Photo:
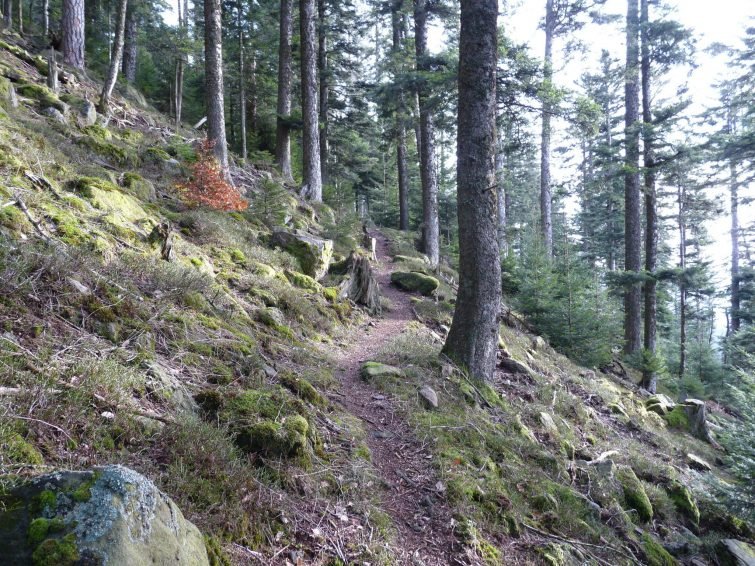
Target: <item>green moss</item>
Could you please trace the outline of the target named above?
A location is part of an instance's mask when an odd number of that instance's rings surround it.
[[[664,549],[662,545],[657,542],[648,534],[644,533],[642,536],[642,541],[645,557],[649,566],[675,566],[679,563]]]
[[[323,295],[329,302],[334,303],[338,300],[339,290],[337,287],[325,287],[321,290]]]
[[[653,509],[650,501],[642,485],[633,470],[627,466],[619,466],[616,470],[615,474],[623,489],[625,503],[627,507],[636,511],[640,520],[644,522],[650,521],[653,516]]]
[[[111,191],[119,191],[117,185],[105,179],[94,177],[79,177],[68,182],[66,188],[71,191],[76,192],[89,199],[93,198],[96,190],[108,192]]]
[[[91,497],[91,489],[96,481],[97,477],[96,476],[91,479],[83,482],[71,493],[71,497],[75,502],[82,503],[89,501]]]
[[[13,230],[19,231],[24,227],[26,220],[22,212],[14,206],[5,206],[0,209],[0,226]]]
[[[501,563],[501,556],[500,551],[487,540],[481,536],[474,521],[462,517],[457,519],[458,525],[457,530],[457,534],[463,543],[474,551],[485,564],[496,565]]]
[[[75,537],[72,533],[60,539],[48,539],[42,542],[34,551],[32,557],[34,566],[73,566],[78,562],[80,555],[75,543]]]
[[[424,295],[431,295],[439,286],[439,282],[436,278],[417,272],[405,272],[397,271],[392,273],[391,278],[391,282],[400,288],[407,291],[418,292]]]
[[[278,273],[275,268],[269,265],[262,263],[254,262],[252,266],[253,271],[257,274],[267,278],[275,278]]]
[[[286,270],[285,274],[289,281],[295,286],[309,291],[318,292],[322,289],[322,286],[313,278],[302,273],[288,270]]]
[[[211,536],[205,535],[204,538],[205,547],[207,551],[210,566],[231,566],[231,561],[223,550],[217,538]]]
[[[52,107],[64,113],[66,110],[66,105],[47,87],[40,85],[28,83],[19,85],[16,87],[17,93],[21,96],[33,99],[39,102],[41,107]]]
[[[119,165],[123,167],[128,166],[134,167],[138,165],[140,161],[137,155],[133,149],[126,147],[122,147],[113,142],[109,142],[90,135],[84,135],[78,141],[78,143]]]
[[[18,154],[17,156],[18,151],[3,143],[0,143],[0,167],[6,167],[10,169],[19,169],[24,167],[24,163],[20,160]]]
[[[670,427],[685,430],[689,428],[689,421],[684,405],[676,405],[673,410],[662,417]]]
[[[48,490],[44,490],[35,497],[31,509],[33,512],[44,513],[48,511],[54,511],[57,506],[57,495],[52,491]]]
[[[696,524],[699,524],[700,518],[700,511],[689,489],[685,486],[678,482],[674,482],[666,489],[678,511],[691,520]]]
[[[5,459],[10,463],[28,465],[42,465],[44,460],[40,452],[32,445],[25,440],[22,436],[17,433],[12,433],[3,439],[0,445],[1,451]]]
[[[189,261],[193,266],[198,268],[202,266],[204,261],[200,258],[196,257],[192,257]]]
[[[111,132],[105,127],[99,124],[94,124],[83,128],[83,132],[92,137],[98,140],[103,142],[107,141],[111,141],[113,137]]]
[[[65,524],[61,518],[57,517],[50,519],[40,517],[35,519],[30,523],[27,534],[28,542],[31,547],[35,547],[47,538],[48,534],[62,531],[65,527]]]
[[[154,197],[155,189],[151,182],[145,179],[139,174],[131,172],[128,172],[123,174],[121,182],[124,188],[131,194],[142,201],[149,201]]]
[[[282,384],[293,392],[299,397],[316,405],[321,405],[325,404],[325,400],[309,381],[305,379],[289,373],[284,372],[278,375],[278,378]]]
[[[158,147],[148,147],[144,153],[144,160],[153,162],[158,163],[172,159],[171,156],[164,150]]]
[[[62,199],[69,206],[79,212],[86,212],[89,208],[86,202],[80,198],[74,195],[64,195]]]
[[[266,290],[255,288],[249,289],[249,294],[260,299],[265,306],[270,307],[278,307],[278,300],[276,296],[272,293]]]
[[[229,255],[232,261],[237,264],[244,265],[247,260],[246,255],[239,249],[235,248],[228,251]]]
[[[362,378],[368,381],[374,379],[388,376],[399,377],[403,376],[403,372],[398,368],[377,362],[369,361],[362,364],[361,373]]]

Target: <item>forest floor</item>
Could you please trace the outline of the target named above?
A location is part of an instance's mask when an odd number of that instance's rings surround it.
[[[454,560],[456,543],[451,512],[444,496],[444,485],[439,481],[426,441],[418,437],[402,416],[397,400],[381,393],[360,377],[362,363],[373,359],[390,340],[404,331],[408,323],[414,319],[409,294],[392,285],[390,279],[393,270],[388,251],[388,240],[381,233],[374,233],[377,243],[377,260],[375,271],[382,295],[391,302],[382,317],[374,318],[366,325],[355,330],[347,339],[348,345],[336,356],[337,376],[341,384],[338,399],[347,410],[363,421],[373,464],[385,489],[382,498],[383,509],[390,515],[398,532],[398,540],[406,556],[394,558],[402,563],[433,565],[460,563]]]

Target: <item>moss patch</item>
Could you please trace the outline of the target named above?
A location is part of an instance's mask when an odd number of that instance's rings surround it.
[[[627,466],[619,466],[616,470],[615,474],[623,489],[624,496],[626,507],[636,511],[640,520],[646,522],[651,520],[653,516],[653,509],[650,501],[641,483],[632,469]]]
[[[34,566],[72,566],[78,562],[80,555],[75,543],[75,537],[72,533],[60,539],[54,539],[50,538],[42,542],[34,551],[32,557]]]
[[[0,445],[0,454],[2,454],[2,459],[11,464],[34,465],[42,465],[44,462],[42,455],[34,446],[29,443],[18,433],[12,433],[3,439]]]
[[[645,557],[649,566],[675,566],[679,563],[664,549],[662,545],[655,541],[651,536],[646,533],[642,534],[642,544]]]
[[[423,295],[431,295],[439,286],[439,282],[436,278],[417,272],[405,272],[397,271],[392,273],[390,281],[400,288],[408,291],[421,293]]]
[[[700,518],[700,511],[689,489],[680,483],[674,481],[667,491],[678,511],[691,520],[696,524],[699,524]]]

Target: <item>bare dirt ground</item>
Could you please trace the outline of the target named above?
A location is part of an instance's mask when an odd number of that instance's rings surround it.
[[[403,419],[394,400],[378,391],[359,376],[362,363],[371,360],[389,340],[400,334],[413,318],[409,295],[390,284],[392,266],[388,252],[388,241],[381,233],[374,233],[377,243],[378,262],[375,269],[382,296],[387,297],[393,305],[383,315],[355,333],[348,345],[336,358],[338,366],[337,376],[341,382],[341,401],[345,408],[363,421],[374,466],[383,485],[382,507],[391,517],[398,532],[396,543],[401,549],[395,559],[397,564],[432,565],[466,564],[461,557],[453,531],[451,513],[443,494],[443,488],[432,465],[432,457],[426,446]]]

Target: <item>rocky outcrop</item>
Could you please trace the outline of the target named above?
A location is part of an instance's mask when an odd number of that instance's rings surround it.
[[[742,541],[734,539],[724,539],[719,544],[717,550],[716,557],[721,565],[725,566],[755,566],[755,547]]]
[[[117,566],[129,564],[149,564],[206,566],[209,562],[202,535],[194,525],[186,520],[177,505],[150,481],[135,471],[121,466],[107,466],[88,471],[62,471],[40,476],[10,489],[2,497],[3,511],[0,515],[0,554],[5,564],[33,564],[37,566],[72,566],[76,564],[99,564],[103,566]]]
[[[321,279],[328,271],[333,251],[333,241],[321,239],[300,230],[287,231],[283,230],[276,230],[271,237],[271,244],[276,247],[280,247],[294,256],[299,262],[303,273],[317,280]]]

